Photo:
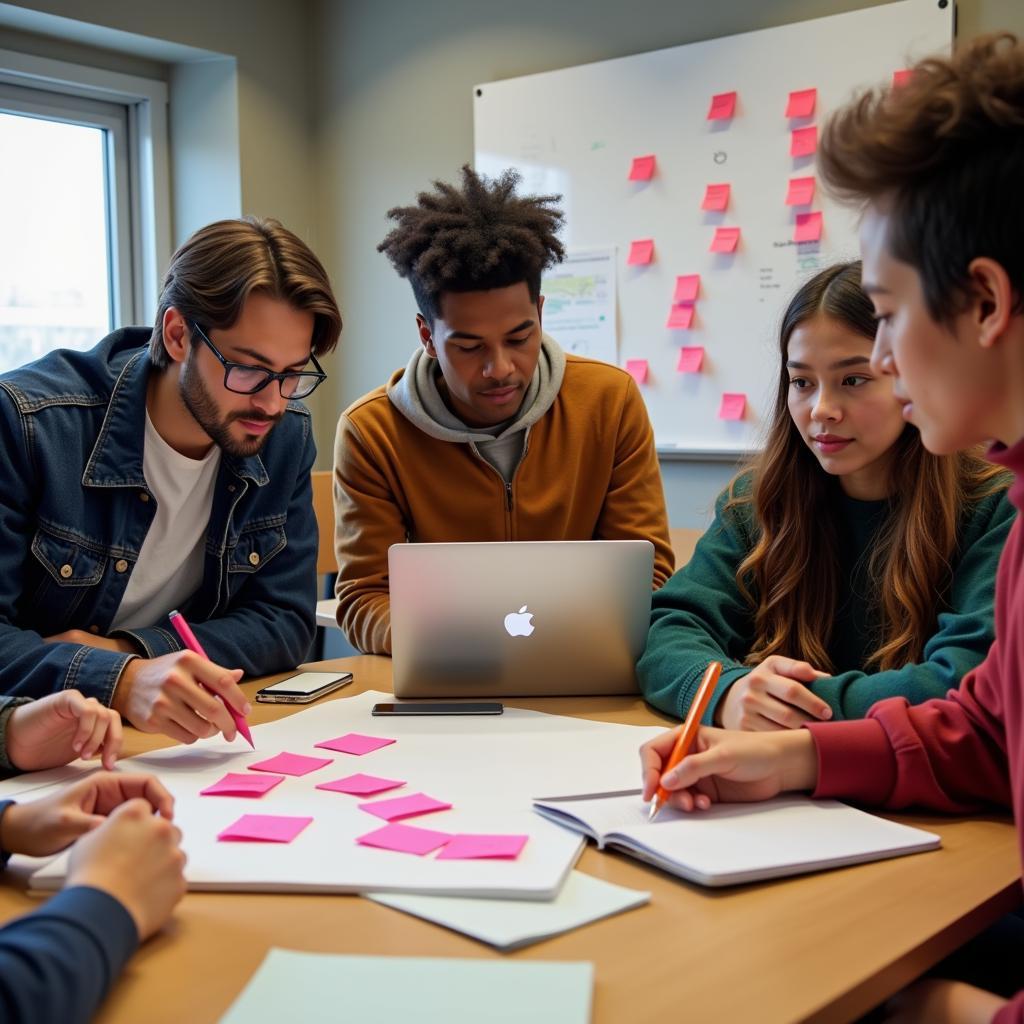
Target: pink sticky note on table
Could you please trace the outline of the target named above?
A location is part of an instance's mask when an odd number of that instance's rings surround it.
[[[625,369],[633,378],[639,386],[647,381],[649,370],[648,360],[643,359],[631,359],[626,361]]]
[[[726,183],[719,184],[707,184],[704,197],[701,206],[701,210],[712,211],[723,211],[728,207],[731,190],[730,184]]]
[[[256,798],[263,795],[284,781],[284,775],[250,775],[242,773],[227,773],[222,779],[210,786],[200,791],[200,795],[215,795]]]
[[[910,80],[913,73],[911,69],[902,69],[893,72],[892,81],[893,88],[899,87],[907,84]]]
[[[694,306],[690,304],[673,305],[666,323],[666,327],[670,329],[690,329],[694,316]]]
[[[798,213],[795,220],[794,241],[799,242],[815,242],[820,240],[822,232],[822,215],[820,211],[805,213]]]
[[[675,289],[672,300],[673,304],[691,303],[697,301],[700,285],[700,274],[695,274],[677,276]]]
[[[654,244],[653,239],[632,240],[627,261],[627,265],[645,265],[651,263],[653,258]]]
[[[368,803],[358,804],[359,809],[388,821],[393,821],[424,814],[450,809],[452,804],[434,799],[423,793],[418,793],[407,796]]]
[[[790,154],[794,157],[799,157],[812,155],[816,152],[818,132],[816,124],[808,127],[799,128],[792,131],[791,138]]]
[[[713,95],[707,117],[709,121],[730,119],[734,116],[737,98],[736,91]]]
[[[358,844],[392,851],[416,854],[422,856],[446,844],[452,837],[447,833],[398,824],[391,824],[356,838]]]
[[[725,253],[731,253],[736,250],[740,237],[740,228],[736,227],[717,227],[710,248],[710,252]]]
[[[347,777],[324,783],[318,784],[317,789],[362,796],[371,795],[405,785],[405,781],[388,779],[360,773],[356,773]]]
[[[354,755],[363,755],[395,743],[394,739],[370,736],[356,733],[348,733],[348,734],[316,743],[315,747],[328,749]]]
[[[248,814],[242,816],[230,826],[218,834],[217,839],[221,841],[248,841],[289,843],[313,821],[313,817],[305,817],[270,815],[256,815]]]
[[[460,859],[516,859],[530,837],[526,835],[475,834],[454,834],[438,856],[437,860]]]
[[[790,91],[785,112],[786,118],[798,118],[809,117],[814,113],[817,97],[817,88]]]
[[[677,365],[677,372],[684,373],[695,373],[700,372],[704,355],[704,348],[700,346],[685,346],[680,349],[679,359]]]
[[[646,155],[633,158],[628,178],[631,181],[647,181],[651,179],[655,171],[656,163],[656,159],[655,155]]]
[[[744,416],[746,407],[746,395],[741,393],[723,393],[719,410],[718,417],[723,420],[730,420],[735,421],[742,420]]]
[[[303,776],[332,763],[332,759],[318,758],[284,752],[271,758],[246,766],[249,770],[278,773],[294,776]]]
[[[788,188],[785,201],[785,205],[808,205],[813,201],[816,185],[814,176],[789,179]]]

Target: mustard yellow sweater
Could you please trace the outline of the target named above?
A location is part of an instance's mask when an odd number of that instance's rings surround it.
[[[335,446],[335,482],[338,623],[352,644],[365,653],[391,654],[387,551],[390,545],[407,541],[428,542],[648,539],[655,545],[653,588],[658,589],[672,573],[673,563],[662,484],[648,415],[636,384],[626,372],[612,365],[569,355],[560,389],[551,408],[529,429],[522,458],[509,484],[478,452],[474,443],[453,443],[433,438],[397,411],[383,386],[356,401],[340,417]],[[405,371],[399,369],[388,384],[393,385]]]

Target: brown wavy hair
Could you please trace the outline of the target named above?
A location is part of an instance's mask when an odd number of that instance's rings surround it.
[[[950,57],[924,59],[913,68],[907,85],[867,90],[828,119],[819,147],[818,161],[825,184],[842,199],[858,203],[885,202],[889,213],[889,249],[896,258],[915,268],[919,275],[926,304],[934,321],[948,322],[963,309],[971,292],[970,263],[979,256],[990,257],[1005,268],[1014,286],[1014,312],[1024,311],[1024,247],[1019,239],[1024,207],[1024,44],[1008,32],[973,39]]]
[[[798,326],[822,315],[871,340],[876,330],[871,301],[860,287],[861,264],[858,260],[824,269],[799,289],[784,315],[780,332],[780,373],[773,413],[763,450],[731,483],[725,510],[748,508],[754,523],[755,544],[736,572],[737,584],[754,611],[754,641],[746,662],[755,665],[773,653],[802,658],[823,671],[836,671],[828,652],[840,594],[838,534],[835,519],[836,479],[825,473],[796,428],[788,409],[789,376],[786,368],[790,338]],[[949,587],[961,519],[974,502],[1005,485],[1005,476],[975,450],[940,457],[925,450],[917,430],[908,425],[892,448],[889,513],[872,550],[867,568],[878,600],[874,618],[879,627],[878,643],[864,667],[878,672],[921,661],[925,639],[933,633]]]

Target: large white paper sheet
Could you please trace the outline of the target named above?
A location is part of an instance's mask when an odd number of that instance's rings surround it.
[[[124,770],[153,772],[171,790],[188,860],[186,875],[191,890],[364,892],[372,891],[547,900],[554,898],[582,850],[582,837],[533,813],[532,798],[544,793],[621,787],[639,777],[638,746],[661,729],[625,726],[508,708],[502,716],[374,719],[370,707],[389,695],[372,691],[324,704],[252,730],[258,750],[217,738],[146,754],[123,762]],[[406,824],[447,832],[525,833],[531,837],[517,860],[446,861],[358,846],[355,839],[383,824],[356,806],[365,799],[315,789],[316,785],[357,771],[407,781],[407,787],[381,795],[381,799],[420,791],[454,804],[452,810],[406,820]],[[200,797],[198,792],[228,772],[245,772],[248,765],[282,751],[313,756],[335,756],[335,763],[303,777],[289,777],[263,798]],[[216,835],[243,814],[309,815],[315,821],[290,844],[217,842]],[[393,738],[399,741],[365,756],[352,756],[313,747],[315,743],[350,731]],[[66,871],[66,855],[43,866],[32,878],[32,888],[59,888]]]

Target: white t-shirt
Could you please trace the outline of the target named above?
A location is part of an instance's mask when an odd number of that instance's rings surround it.
[[[176,451],[159,434],[146,413],[143,463],[144,476],[156,500],[157,508],[111,628],[146,628],[183,603],[199,586],[202,580],[205,540],[221,453],[216,444],[202,460],[191,459]]]

